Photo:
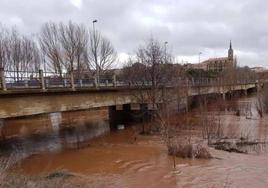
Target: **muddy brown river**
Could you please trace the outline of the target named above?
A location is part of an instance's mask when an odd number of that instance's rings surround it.
[[[66,170],[84,178],[90,187],[133,188],[161,188],[165,187],[169,188],[208,187],[222,188],[226,187],[257,188],[264,188],[268,187],[268,154],[265,148],[249,154],[230,153],[209,148],[214,158],[209,160],[200,159],[186,159],[176,158],[176,168],[173,167],[173,157],[167,156],[167,148],[158,135],[150,136],[145,136],[137,134],[135,130],[137,125],[133,125],[124,130],[111,132],[102,131],[105,135],[93,139],[84,132],[91,130],[83,129],[74,134],[71,129],[63,134],[62,133],[54,134],[50,137],[45,137],[42,142],[37,146],[51,145],[55,144],[55,147],[45,147],[41,150],[31,150],[31,155],[17,163],[13,170],[28,175],[45,175],[52,171]],[[250,97],[229,101],[226,103],[223,110],[219,113],[220,119],[224,127],[224,134],[237,138],[244,137],[248,139],[265,141],[268,134],[268,115],[260,119],[255,108],[255,97]],[[82,121],[88,121],[87,116],[82,111],[82,118],[72,119],[73,122]],[[192,110],[191,116],[198,117],[199,110]],[[17,121],[23,125],[23,120],[11,121],[14,127]],[[68,122],[63,114],[60,120]],[[34,122],[39,124],[42,118]],[[101,117],[106,117],[103,111]],[[239,116],[236,114],[239,108]],[[213,110],[213,103],[210,110]],[[77,139],[81,142],[76,143]],[[78,113],[73,116],[77,117]],[[232,108],[236,108],[235,112]],[[67,117],[71,117],[69,113]]]

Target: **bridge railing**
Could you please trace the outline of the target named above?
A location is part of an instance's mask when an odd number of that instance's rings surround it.
[[[41,69],[37,72],[25,71],[13,71],[0,69],[0,90],[4,90],[27,89],[44,89],[42,90],[57,88],[88,88],[109,87],[124,86],[128,85],[127,83],[116,79],[116,76],[109,76],[101,75],[98,80],[92,75],[87,77],[79,78],[79,75],[75,75],[72,73],[66,73],[44,72]]]
[[[2,72],[1,70],[1,88],[6,90],[8,89],[12,89],[31,88],[39,88],[40,86],[39,73],[35,72],[17,71],[8,71]]]
[[[44,76],[44,82],[45,86],[44,87],[45,89],[56,88],[71,88],[71,84],[70,77],[66,75],[58,73],[48,72],[47,72],[43,74]]]
[[[49,89],[72,88],[70,89],[81,88],[91,88],[124,87],[149,87],[153,85],[151,81],[141,81],[131,82],[126,80],[118,79],[115,75],[109,76],[105,75],[101,75],[98,81],[92,74],[86,77],[82,77],[78,74],[74,75],[73,73],[66,73],[44,72],[40,69],[38,72],[24,71],[5,71],[2,69],[0,69],[0,90],[5,90],[28,89],[40,89],[44,90]],[[166,86],[193,87],[220,86],[222,86],[224,81],[219,78],[207,79],[209,78],[204,78],[197,80],[191,79],[179,78],[175,80],[163,83],[162,84]],[[251,82],[255,82],[248,80],[238,80],[229,83],[230,85],[239,84],[245,84]],[[228,85],[227,82],[223,84]],[[161,83],[159,84],[161,87]]]

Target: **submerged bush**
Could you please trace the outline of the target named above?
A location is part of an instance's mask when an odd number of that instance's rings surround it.
[[[197,145],[191,144],[172,144],[168,146],[168,153],[169,155],[184,158],[191,158],[204,159],[208,159],[212,158],[212,156],[209,151],[208,148],[202,145],[198,144]]]

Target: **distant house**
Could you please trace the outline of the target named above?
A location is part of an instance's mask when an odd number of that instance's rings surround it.
[[[261,72],[259,73],[266,71],[268,71],[263,67],[252,67],[251,70],[257,73],[258,73]]]
[[[203,63],[187,65],[189,68],[196,69],[201,69],[206,71],[221,72],[231,67],[235,67],[236,65],[236,60],[234,57],[234,52],[232,48],[232,44],[230,41],[230,46],[228,51],[228,55],[227,57],[211,58],[202,62]]]
[[[250,70],[256,71],[255,72],[257,76],[257,80],[262,81],[267,81],[268,79],[268,70],[264,68],[256,68],[256,67]]]

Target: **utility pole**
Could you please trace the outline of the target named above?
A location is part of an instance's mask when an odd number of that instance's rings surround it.
[[[201,62],[201,56],[202,52],[199,52],[199,65]]]
[[[202,69],[200,64],[201,62],[201,56],[202,52],[199,52],[198,55],[198,59],[199,57],[198,61],[199,67],[200,65],[199,76],[199,83],[201,86],[202,78],[201,71]]]
[[[95,23],[99,22],[95,19],[95,20],[92,21],[93,25],[93,31],[94,47],[94,57],[96,69],[96,79],[97,83],[95,84],[99,85],[100,78],[99,77],[99,66],[97,60],[98,62],[97,55],[97,48],[96,50],[97,46],[97,36],[95,28]]]
[[[167,46],[168,42],[167,41],[163,44],[165,44],[165,50],[164,48],[165,52],[165,63],[167,63]]]

